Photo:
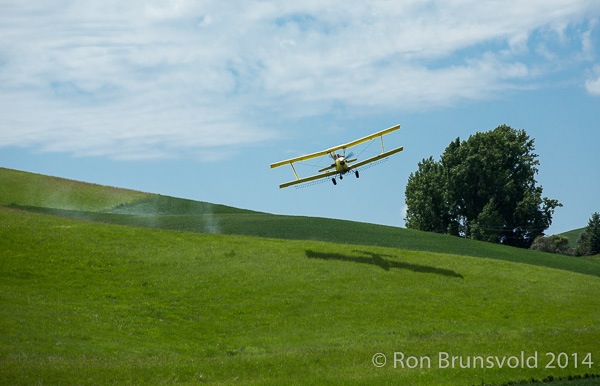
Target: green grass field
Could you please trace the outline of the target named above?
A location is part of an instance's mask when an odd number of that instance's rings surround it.
[[[482,385],[600,373],[600,280],[598,259],[576,259],[388,227],[332,220],[273,215],[0,169],[0,384],[211,383],[274,384],[417,384]],[[388,358],[384,366],[376,368],[372,359],[380,352]],[[439,358],[445,354],[456,357],[455,366],[448,366]],[[476,358],[489,359],[493,366],[479,366]],[[597,379],[576,381],[577,385],[593,384]],[[375,364],[382,364],[383,356],[375,357]],[[407,368],[419,359],[418,368]]]
[[[566,237],[569,241],[569,246],[576,248],[578,244],[580,236],[585,230],[585,228],[581,228],[573,230],[560,234],[560,236]]]

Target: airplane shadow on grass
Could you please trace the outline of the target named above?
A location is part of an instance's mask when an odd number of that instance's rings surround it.
[[[371,252],[355,250],[352,252],[359,254],[357,256],[333,253],[318,252],[310,250],[306,250],[306,256],[310,258],[328,260],[334,260],[352,262],[364,264],[368,264],[378,266],[387,271],[391,270],[392,268],[410,270],[414,272],[436,274],[450,277],[454,277],[464,279],[463,275],[452,270],[422,265],[407,263],[386,259],[386,257],[397,257],[392,255],[379,254]]]

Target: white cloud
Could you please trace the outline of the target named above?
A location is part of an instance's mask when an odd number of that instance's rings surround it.
[[[553,39],[564,41],[567,34],[576,34],[582,54],[593,57],[591,28],[582,33],[568,28],[600,16],[600,7],[596,1],[477,1],[455,0],[440,2],[405,1],[401,3],[382,1],[349,3],[341,1],[269,2],[170,1],[162,2],[133,1],[107,1],[5,2],[0,21],[0,146],[22,146],[69,153],[132,159],[195,155],[206,160],[235,153],[235,149],[274,139],[279,135],[270,121],[282,122],[307,115],[327,114],[332,105],[342,105],[356,113],[371,109],[418,109],[490,97],[503,90],[521,87],[543,73],[557,53],[552,50]],[[543,54],[531,62],[529,47],[544,47]],[[545,30],[556,32],[539,40],[534,33]]]
[[[600,65],[596,65],[593,70],[591,77],[587,79],[585,83],[585,87],[589,94],[597,96],[600,96]]]

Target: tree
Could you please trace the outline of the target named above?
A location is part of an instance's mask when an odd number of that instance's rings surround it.
[[[422,160],[418,165],[419,170],[414,174],[410,174],[406,190],[406,203],[411,213],[407,215],[406,224],[408,228],[411,228],[442,233],[446,231],[449,218],[445,214],[445,199],[443,190],[439,189],[440,183],[443,177],[442,171],[442,167],[431,158]]]
[[[460,137],[449,144],[437,163],[432,157],[419,163],[417,172],[410,174],[406,190],[407,217],[406,225],[410,228],[449,234],[528,248],[551,224],[555,208],[562,206],[557,200],[542,198],[542,186],[536,186],[535,176],[539,162],[534,151],[534,141],[522,130],[516,130],[503,124],[490,132],[478,133],[461,142]]]
[[[581,256],[588,256],[595,255],[600,253],[600,214],[597,212],[591,215],[592,216],[588,222],[588,225],[584,231],[581,235],[578,243],[577,254]]]

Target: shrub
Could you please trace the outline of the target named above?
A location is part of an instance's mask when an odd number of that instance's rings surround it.
[[[568,246],[569,242],[568,238],[561,236],[553,235],[548,237],[544,236],[540,236],[535,239],[530,248],[531,249],[539,251],[553,253],[569,255],[574,255],[575,253],[574,249]]]

